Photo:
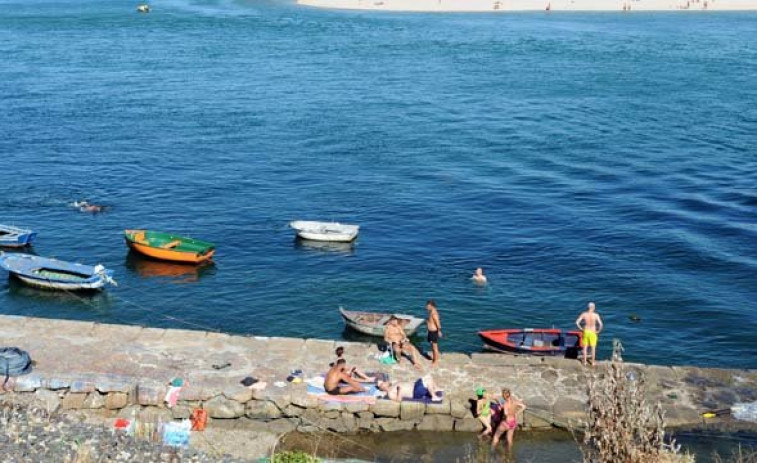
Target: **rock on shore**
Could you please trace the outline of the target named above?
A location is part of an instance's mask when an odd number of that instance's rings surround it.
[[[0,403],[0,448],[2,448],[2,461],[31,463],[44,462],[180,462],[222,462],[229,463],[241,461],[227,456],[210,455],[190,449],[176,449],[147,441],[139,440],[120,432],[116,433],[107,428],[79,421],[68,415],[59,413],[49,414],[45,408],[35,405],[24,405],[5,401]]]

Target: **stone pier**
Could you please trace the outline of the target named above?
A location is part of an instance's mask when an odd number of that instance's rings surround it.
[[[470,409],[477,385],[495,391],[507,386],[530,407],[521,421],[526,429],[576,425],[585,418],[587,370],[574,360],[521,357],[499,354],[444,353],[439,368],[431,370],[428,361],[423,360],[425,373],[431,373],[446,393],[442,404],[400,403],[380,399],[371,404],[326,402],[307,394],[305,385],[285,382],[291,370],[302,369],[306,379],[326,372],[336,346],[345,346],[348,361],[366,371],[386,372],[392,380],[414,380],[420,374],[405,361],[401,366],[384,366],[377,359],[378,345],[329,340],[232,336],[225,334],[174,329],[162,329],[0,315],[0,345],[19,347],[29,352],[36,363],[33,373],[9,380],[5,394],[38,399],[50,410],[88,410],[106,417],[124,416],[157,417],[163,420],[187,418],[195,407],[205,408],[211,419],[210,426],[224,426],[281,433],[296,430],[307,432],[327,430],[338,432],[416,430],[476,432],[481,429]],[[636,376],[645,376],[650,401],[661,401],[670,426],[696,426],[702,422],[702,411],[727,408],[735,403],[757,401],[757,371],[627,364],[627,368]],[[170,379],[180,377],[187,382],[176,407],[167,408],[163,401]],[[247,375],[268,383],[266,389],[253,391],[239,383]]]

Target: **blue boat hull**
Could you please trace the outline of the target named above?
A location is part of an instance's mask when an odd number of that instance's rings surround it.
[[[115,284],[112,279],[113,272],[100,266],[96,267],[23,254],[2,254],[0,258],[0,267],[4,268],[14,277],[31,286],[45,289],[71,291],[77,291],[100,290],[110,283]]]
[[[29,232],[21,234],[9,236],[0,236],[0,247],[18,248],[27,246],[31,245],[37,234],[36,232]]]

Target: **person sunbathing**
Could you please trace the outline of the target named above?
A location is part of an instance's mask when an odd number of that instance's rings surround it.
[[[400,402],[404,399],[440,401],[443,400],[437,394],[442,391],[437,386],[431,375],[427,375],[413,382],[399,382],[393,383],[386,381],[378,381],[377,388],[386,393],[388,399]]]
[[[343,359],[338,359],[328,372],[324,381],[324,388],[327,393],[331,395],[343,395],[366,391],[363,387],[346,372],[346,361]]]
[[[403,353],[407,353],[416,369],[422,369],[417,359],[417,349],[411,344],[404,331],[404,327],[409,321],[392,316],[386,324],[384,332],[384,341],[391,346],[397,364],[400,365]]]
[[[352,377],[356,379],[360,382],[372,383],[376,381],[376,378],[368,375],[360,370],[356,367],[351,367],[345,364],[345,371]],[[340,359],[344,359],[344,347],[340,346],[336,348],[335,353],[337,357],[336,361],[329,366],[333,366]]]

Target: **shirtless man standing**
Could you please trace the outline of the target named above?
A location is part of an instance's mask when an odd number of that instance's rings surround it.
[[[440,320],[436,304],[434,300],[428,300],[426,306],[428,313],[427,327],[428,331],[427,341],[431,344],[433,356],[432,357],[432,367],[436,367],[440,358],[440,354],[438,344],[439,340],[442,336]]]
[[[580,315],[576,321],[577,327],[583,331],[582,337],[583,349],[583,365],[587,364],[587,351],[590,346],[592,351],[590,364],[594,366],[596,354],[596,347],[598,343],[598,335],[603,328],[603,323],[599,314],[595,312],[595,303],[589,302],[586,310]]]
[[[366,391],[363,387],[346,372],[346,360],[340,357],[328,372],[324,381],[324,388],[327,393],[331,395],[341,395]],[[340,383],[347,383],[341,386]]]

